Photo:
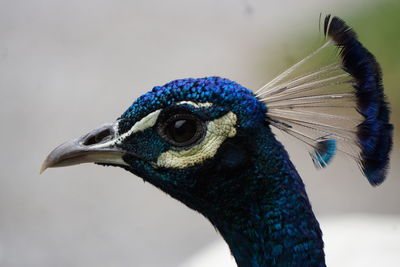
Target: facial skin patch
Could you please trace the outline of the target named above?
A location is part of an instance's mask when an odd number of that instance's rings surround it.
[[[175,168],[184,168],[195,165],[215,156],[221,144],[228,138],[236,136],[236,127],[237,117],[232,111],[223,116],[208,123],[206,135],[202,142],[187,150],[175,151],[177,150],[171,150],[164,152],[159,156],[156,164],[160,167]]]

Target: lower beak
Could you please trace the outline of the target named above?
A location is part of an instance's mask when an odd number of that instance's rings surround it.
[[[117,121],[116,123],[103,125],[81,137],[64,143],[53,150],[47,157],[43,163],[40,172],[41,174],[48,168],[69,166],[84,163],[102,163],[107,164],[128,165],[121,157],[126,154],[126,152],[115,146],[117,135]]]

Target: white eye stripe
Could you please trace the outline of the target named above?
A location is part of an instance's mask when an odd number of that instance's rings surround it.
[[[162,110],[160,109],[149,114],[133,125],[131,129],[120,136],[116,138],[115,143],[120,143],[129,136],[137,132],[143,131],[146,129],[153,127],[157,121],[159,115]],[[182,101],[177,103],[178,105],[185,104],[189,104],[193,106],[198,108],[203,107],[208,107],[212,106],[212,103],[197,103],[189,101]]]
[[[209,102],[200,103],[196,103],[191,101],[180,101],[182,102],[178,102],[177,105],[188,104],[193,106],[197,108],[206,107],[211,107],[213,104]]]
[[[195,165],[215,156],[221,144],[228,138],[236,136],[236,131],[235,126],[237,121],[237,117],[234,113],[230,112],[221,117],[208,123],[206,135],[202,142],[186,150],[177,151],[175,150],[171,150],[161,153],[157,160],[157,166],[161,167],[176,168],[184,168]]]
[[[138,132],[143,131],[154,126],[156,122],[161,111],[161,109],[159,109],[149,114],[137,122],[132,126],[130,130],[129,130],[123,134],[115,137],[114,139],[102,144],[94,145],[93,148],[98,148],[111,146],[116,144],[120,144],[124,140],[131,135]],[[117,129],[115,129],[115,132],[117,132]],[[115,127],[118,128],[118,126]]]
[[[154,126],[156,122],[161,111],[161,109],[159,109],[149,114],[143,118],[139,121],[134,124],[130,130],[121,135],[118,139],[124,140],[127,137],[137,132],[143,131]]]
[[[126,138],[133,134],[138,132],[143,131],[154,126],[162,110],[163,109],[160,109],[150,113],[146,116],[137,122],[132,126],[130,130],[121,135],[118,135],[113,139],[107,142],[91,146],[94,148],[102,148],[111,146],[122,143]],[[177,105],[188,104],[193,106],[197,108],[205,107],[209,107],[213,104],[208,102],[202,103],[197,103],[190,101],[182,101],[177,103]],[[118,127],[118,123],[116,123],[114,127],[114,130],[117,134]]]

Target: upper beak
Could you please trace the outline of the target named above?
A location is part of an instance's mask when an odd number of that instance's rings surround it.
[[[47,157],[43,163],[41,168],[40,173],[44,172],[47,168],[69,166],[84,163],[106,163],[124,165],[128,165],[123,161],[122,156],[127,153],[121,149],[116,147],[115,144],[117,128],[117,121],[116,123],[103,125],[93,130],[87,134],[79,138],[63,143],[52,151]]]

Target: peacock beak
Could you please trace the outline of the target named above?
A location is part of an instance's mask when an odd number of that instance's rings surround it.
[[[48,168],[69,166],[84,163],[101,163],[108,164],[127,165],[122,157],[126,152],[116,146],[117,134],[116,135],[117,123],[109,124],[105,124],[93,130],[87,134],[79,138],[71,140],[62,144],[53,150],[47,157],[43,163],[40,172],[41,174]]]

